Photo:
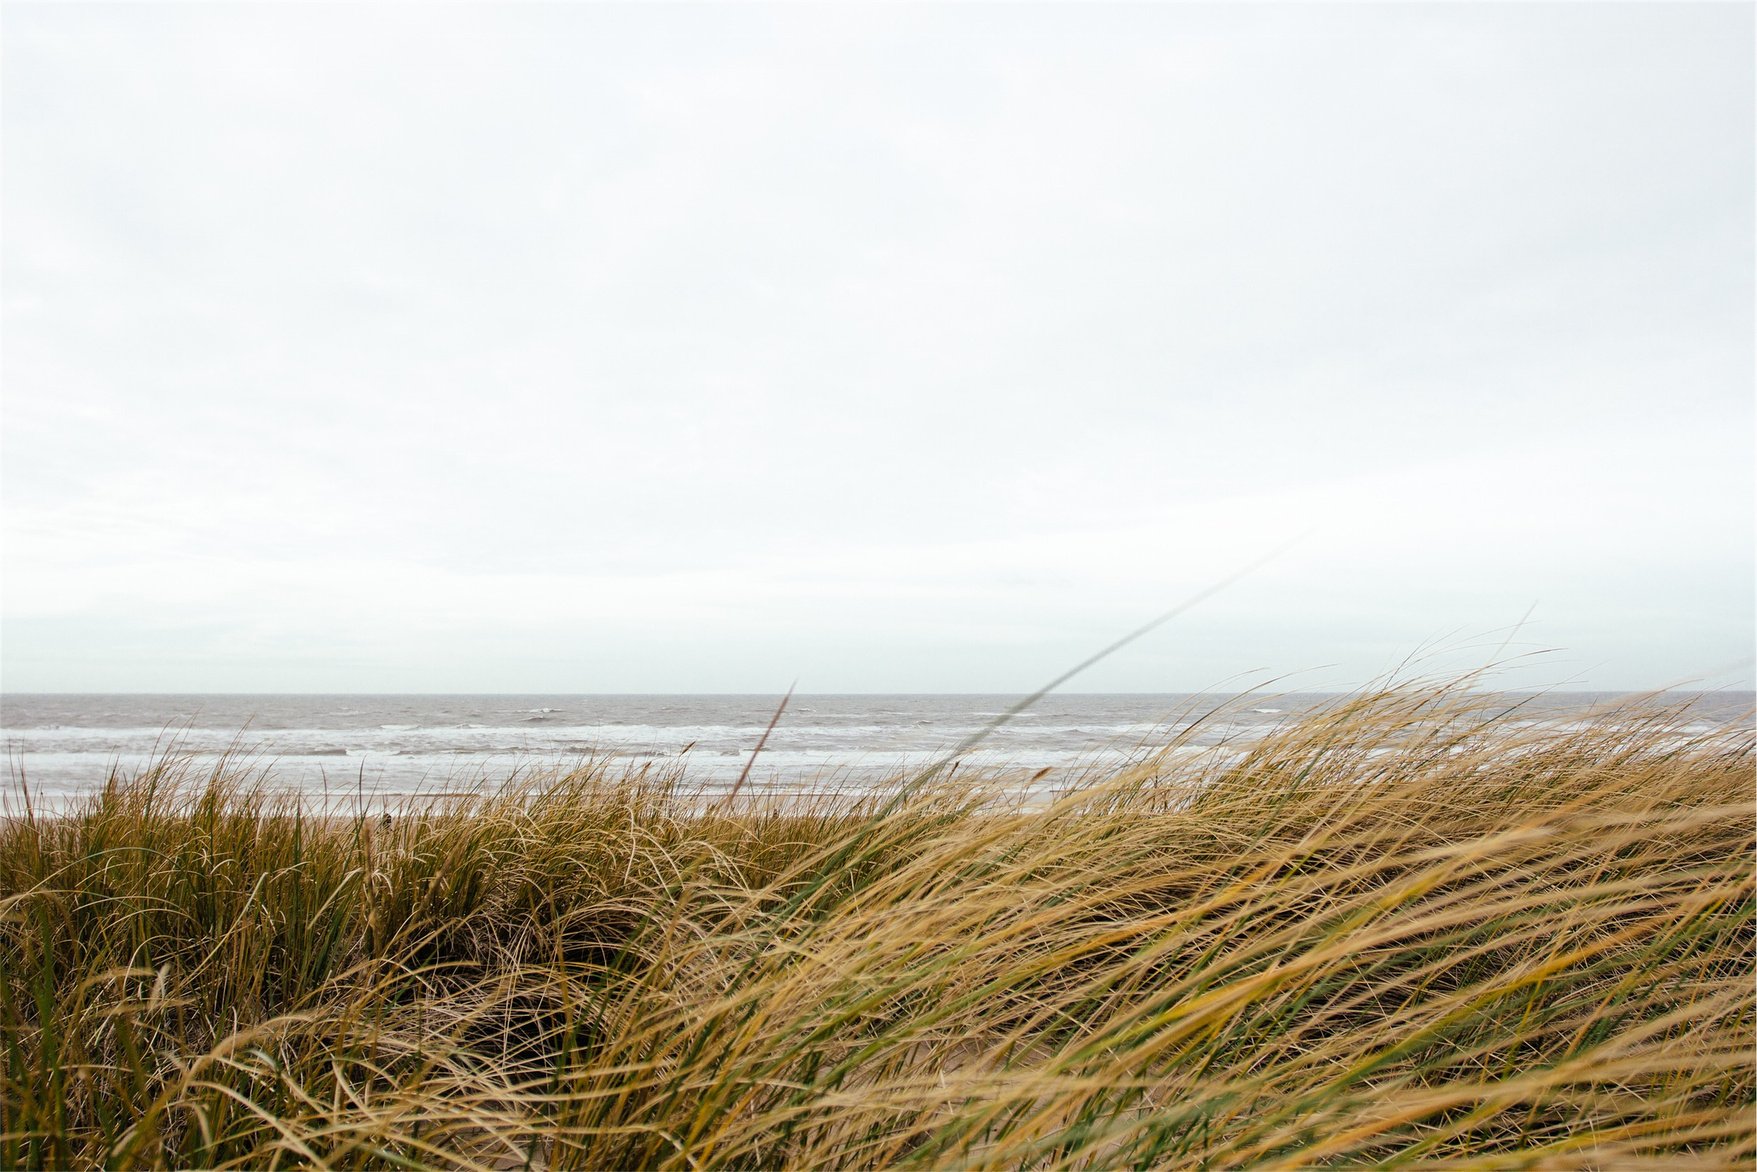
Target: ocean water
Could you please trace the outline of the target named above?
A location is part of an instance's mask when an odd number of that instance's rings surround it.
[[[751,757],[780,700],[776,695],[95,695],[13,694],[0,697],[0,727],[9,760],[0,806],[17,810],[26,793],[38,808],[59,808],[100,787],[113,770],[127,775],[168,751],[208,764],[228,753],[268,769],[272,782],[311,794],[391,804],[418,795],[492,787],[519,773],[596,761],[618,769],[676,770],[707,793],[730,785],[749,764],[755,788],[859,787],[939,762],[1020,699],[1005,695],[803,695],[793,697],[759,756]],[[956,757],[968,771],[1013,771],[1044,792],[1071,784],[1084,772],[1142,758],[1180,738],[1188,753],[1242,746],[1338,698],[1328,695],[1055,694],[1043,699]],[[1510,697],[1519,720],[1560,727],[1592,718],[1615,696],[1601,692]],[[1696,696],[1686,726],[1693,732],[1741,724],[1751,711],[1751,692]]]

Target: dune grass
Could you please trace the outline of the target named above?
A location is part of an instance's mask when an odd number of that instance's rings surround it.
[[[1169,754],[1091,782],[1042,810],[1009,809],[961,778],[869,798],[704,806],[670,779],[583,770],[381,820],[313,816],[233,762],[202,778],[174,755],[60,816],[8,816],[0,834],[0,1166],[633,1168],[858,1167],[1749,1166],[1757,1156],[1751,735],[1688,733],[1678,711],[1635,705],[1583,729],[1544,732],[1443,688],[1364,695],[1193,772]]]

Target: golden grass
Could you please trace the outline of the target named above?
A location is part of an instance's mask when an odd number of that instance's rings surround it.
[[[319,818],[229,765],[199,780],[175,757],[111,786],[75,813],[0,822],[0,1165],[15,1166],[642,1168],[922,1165],[940,1167],[1747,1167],[1757,1155],[1751,734],[1688,735],[1677,712],[1643,706],[1568,734],[1540,734],[1454,690],[1366,695],[1187,776],[1162,757],[1085,786],[1043,810],[1006,809],[959,783],[899,784],[881,799],[705,807],[667,780],[581,771],[392,820]]]

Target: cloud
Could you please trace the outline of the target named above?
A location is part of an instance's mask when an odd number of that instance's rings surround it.
[[[528,687],[763,688],[802,663],[836,688],[1018,688],[1296,531],[1323,535],[1211,609],[1200,666],[1141,656],[1106,669],[1106,687],[1193,688],[1242,665],[1371,671],[1440,631],[1510,623],[1533,599],[1605,687],[1665,680],[1749,650],[1752,637],[1752,16],[1740,8],[691,8],[10,8],[5,47],[5,686],[101,688],[163,677],[179,687]]]

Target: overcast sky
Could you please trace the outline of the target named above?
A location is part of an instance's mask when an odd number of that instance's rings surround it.
[[[1078,691],[1354,687],[1403,663],[1441,672],[1542,650],[1498,682],[1614,689],[1751,683],[1753,636],[1754,9],[1750,4],[603,6],[7,5],[3,17],[3,678],[6,691],[779,691],[1027,691],[1137,624],[1296,537],[1281,556],[1076,680]]]

